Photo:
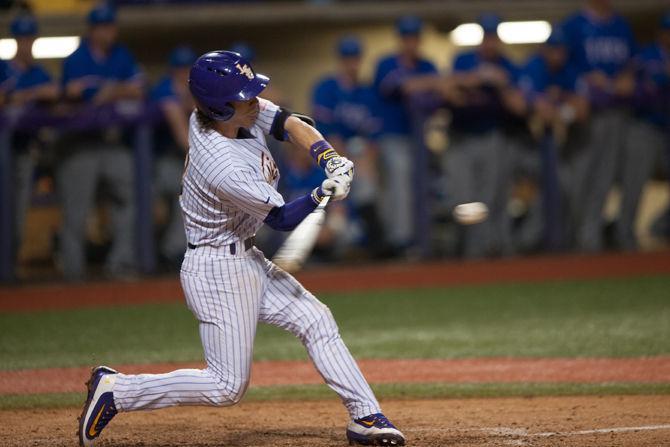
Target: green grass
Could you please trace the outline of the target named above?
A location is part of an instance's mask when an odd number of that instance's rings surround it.
[[[381,384],[372,386],[378,399],[467,398],[514,397],[604,395],[670,395],[670,384],[622,383],[587,384],[561,383],[556,384],[546,383],[489,383],[475,384],[423,383],[404,384]],[[243,402],[279,400],[283,401],[290,400],[296,401],[329,399],[337,400],[336,394],[324,385],[304,385],[300,386],[281,386],[250,388]],[[67,408],[80,406],[85,398],[84,393],[50,393],[48,394],[18,395],[0,395],[0,410],[47,408]]]
[[[383,291],[322,296],[322,300],[330,306],[338,322],[343,337],[355,356],[363,358],[453,358],[495,356],[560,357],[628,357],[670,354],[670,276],[630,279],[477,286],[405,291]],[[0,314],[0,369],[60,367],[107,363],[111,364],[201,360],[202,356],[196,322],[182,303],[96,309]],[[306,359],[304,349],[294,337],[277,329],[260,325],[254,353],[256,359]]]

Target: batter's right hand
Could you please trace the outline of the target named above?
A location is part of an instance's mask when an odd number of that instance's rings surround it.
[[[323,195],[326,196],[331,196],[331,199],[337,201],[342,200],[348,196],[350,189],[351,181],[347,174],[330,178],[323,181],[320,188]]]

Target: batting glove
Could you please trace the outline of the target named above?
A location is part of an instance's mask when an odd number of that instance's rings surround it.
[[[350,187],[351,183],[347,175],[341,175],[332,178],[326,179],[322,182],[321,186],[315,189],[312,193],[312,198],[316,203],[320,203],[325,196],[330,196],[332,200],[337,201],[345,199],[348,195],[350,191]]]
[[[345,157],[339,155],[332,147],[329,143],[324,140],[320,140],[320,141],[312,145],[310,149],[310,153],[314,159],[324,170],[329,179],[340,176],[348,176],[350,182],[353,179],[354,171],[354,166],[353,162]]]

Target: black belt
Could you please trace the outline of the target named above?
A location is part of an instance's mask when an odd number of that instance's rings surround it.
[[[244,251],[247,251],[255,245],[255,235],[243,241]],[[235,255],[237,251],[237,243],[232,243],[228,245],[231,255]],[[189,243],[187,245],[189,249],[195,249],[199,247],[204,247],[208,245],[196,245]]]

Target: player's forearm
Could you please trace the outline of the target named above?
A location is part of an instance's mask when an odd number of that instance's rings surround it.
[[[306,217],[316,208],[321,199],[320,193],[316,190],[313,192],[303,196],[279,207],[274,207],[269,213],[264,222],[276,231],[291,231]]]
[[[302,148],[308,150],[316,143],[324,139],[323,135],[318,130],[294,116],[289,116],[284,124],[284,128],[288,134],[290,141]]]

